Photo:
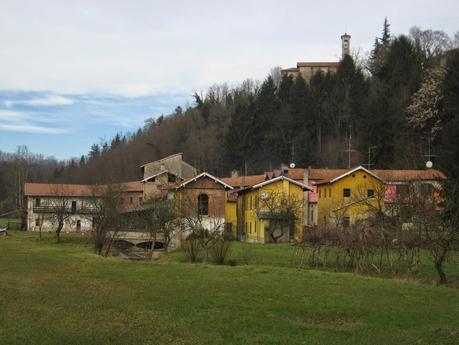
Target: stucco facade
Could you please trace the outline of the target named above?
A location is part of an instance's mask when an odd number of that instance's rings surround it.
[[[181,152],[156,161],[144,164],[141,167],[143,179],[145,179],[166,170],[179,177],[183,179],[187,179],[197,175],[197,169],[192,166],[183,160],[183,156]]]

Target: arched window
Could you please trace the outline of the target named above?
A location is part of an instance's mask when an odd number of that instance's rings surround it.
[[[208,195],[206,194],[200,194],[198,197],[198,214],[201,215],[208,215]]]

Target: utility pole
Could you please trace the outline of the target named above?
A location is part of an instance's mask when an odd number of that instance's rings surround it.
[[[429,136],[429,137],[424,138],[427,140],[428,146],[428,153],[423,156],[427,158],[427,162],[432,162],[432,157],[436,157],[439,155],[432,154],[431,151],[431,143],[433,139],[433,138]]]
[[[368,148],[368,163],[366,165],[368,170],[372,169],[371,168],[371,166],[376,165],[371,163],[371,150],[375,149],[376,147],[377,149],[377,145],[373,146],[372,146]]]
[[[351,153],[356,151],[352,149],[352,127],[350,124],[349,128],[348,145],[348,149],[343,151],[348,153],[348,168],[351,168]]]

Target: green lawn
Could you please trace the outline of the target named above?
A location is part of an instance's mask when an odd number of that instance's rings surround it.
[[[60,245],[51,240],[38,241],[36,234],[13,232],[9,237],[0,237],[0,344],[266,344],[456,344],[459,337],[459,290],[400,280],[366,277],[353,274],[313,270],[301,270],[288,266],[289,247],[285,246],[251,246],[252,253],[238,254],[241,249],[236,245],[232,254],[235,266],[193,265],[180,262],[182,253],[172,253],[169,257],[158,262],[135,262],[95,256],[86,238],[65,237]],[[247,258],[250,265],[238,265]]]
[[[13,229],[20,229],[21,224],[21,220],[19,219],[14,219],[0,218],[0,228],[5,227],[9,224],[10,228]]]
[[[294,254],[298,253],[293,245],[284,243],[278,244],[253,244],[241,242],[233,242],[227,260],[227,264],[232,265],[259,265],[298,268],[312,268],[317,269],[317,267],[308,267],[307,259]],[[434,285],[438,279],[438,277],[428,252],[422,251],[420,256],[421,262],[416,271],[408,271],[406,270],[395,273],[386,266],[386,271],[382,272],[378,272],[374,269],[364,272],[360,272],[361,274],[389,278],[400,278],[412,280]],[[459,253],[455,252],[445,265],[445,271],[449,280],[451,285],[459,288]],[[185,255],[181,250],[171,253],[162,260],[186,263],[187,259]],[[328,265],[324,267],[320,265],[320,270],[335,271],[335,261],[334,257],[331,253],[328,258]],[[310,249],[306,248],[306,254],[310,253]],[[393,253],[393,257],[397,257],[397,253]],[[202,255],[197,258],[201,259]]]

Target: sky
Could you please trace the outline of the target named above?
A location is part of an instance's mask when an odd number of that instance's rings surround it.
[[[0,151],[13,152],[18,145],[27,145],[30,151],[62,159],[79,156],[87,153],[91,144],[111,139],[117,132],[132,132],[143,126],[145,119],[170,113],[178,106],[186,107],[193,104],[192,93],[204,91],[213,84],[227,83],[234,86],[249,78],[262,81],[273,66],[294,67],[297,61],[338,61],[341,53],[340,35],[346,32],[352,35],[351,47],[363,55],[371,49],[375,37],[380,35],[384,16],[388,17],[393,34],[407,33],[412,25],[445,31],[452,36],[459,28],[459,1],[334,1],[260,0],[230,1],[214,0],[178,1],[142,0],[40,1],[0,0]]]

